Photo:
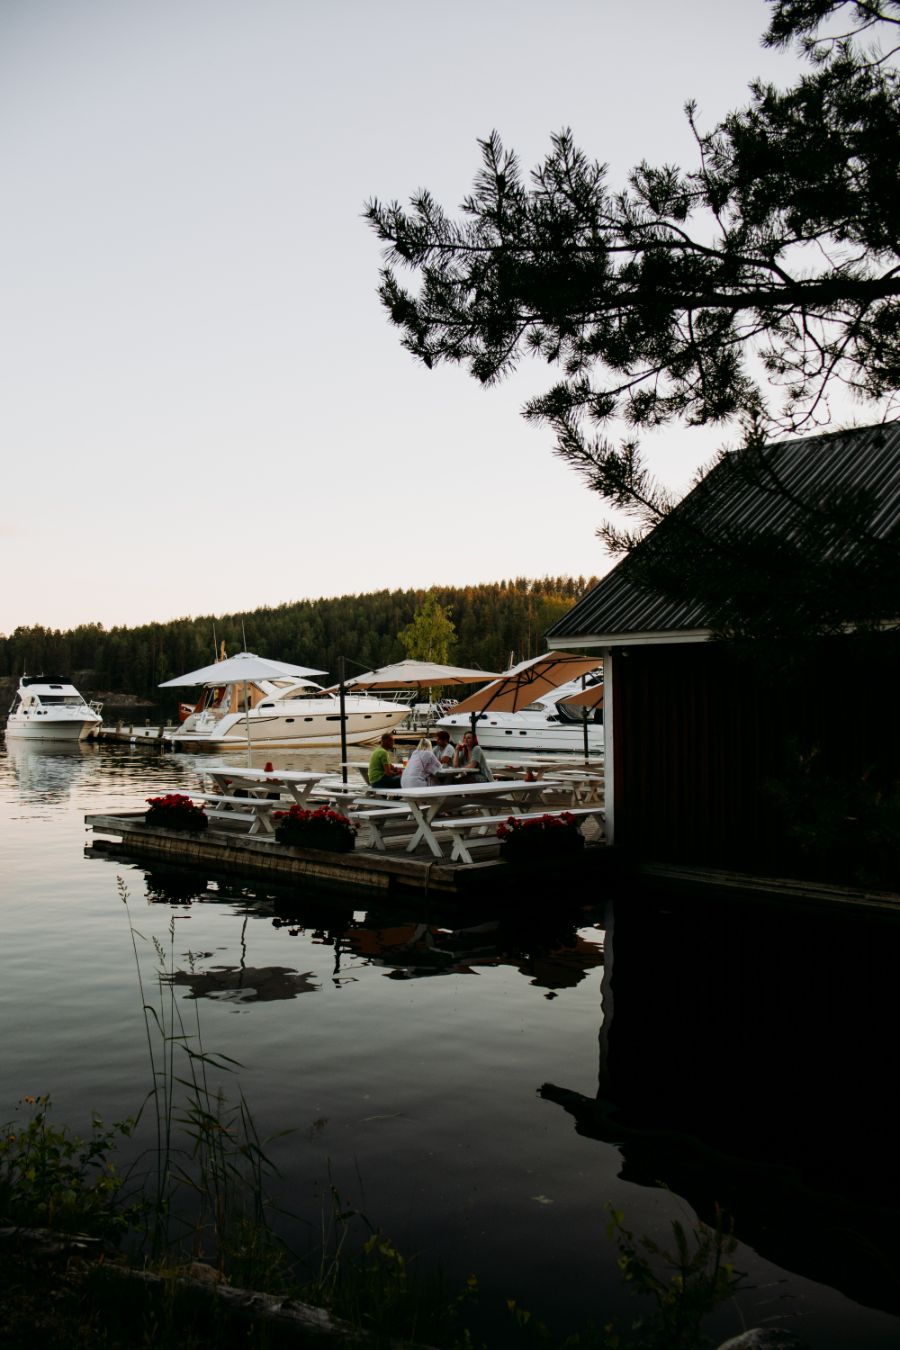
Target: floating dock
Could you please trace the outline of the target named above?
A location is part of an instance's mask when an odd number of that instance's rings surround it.
[[[157,725],[141,722],[118,720],[114,726],[103,725],[96,738],[105,743],[147,744],[171,750],[185,748],[173,744],[171,738],[179,729],[175,724]],[[393,729],[392,734],[396,744],[414,746],[423,735],[434,734],[423,730]],[[308,747],[299,742],[292,750],[335,748],[312,743]],[[271,748],[254,744],[253,748],[258,754],[271,753]],[[213,749],[220,752],[223,748],[221,744],[211,747],[198,746],[193,744],[190,749]],[[233,747],[241,752],[245,749],[245,741],[236,739]],[[365,749],[370,744],[378,744],[376,740],[369,743],[360,743]],[[277,747],[281,751],[288,747]]]
[[[124,813],[86,815],[85,822],[95,835],[87,853],[164,861],[171,865],[205,869],[211,872],[257,878],[281,884],[304,883],[322,887],[365,890],[387,896],[436,895],[461,898],[514,889],[517,893],[550,883],[563,873],[550,873],[537,880],[510,866],[497,855],[467,864],[390,850],[383,852],[358,848],[344,854],[292,848],[235,830],[211,828],[197,835],[146,826],[143,811]],[[602,845],[589,844],[563,871],[566,884],[600,878],[608,852]]]

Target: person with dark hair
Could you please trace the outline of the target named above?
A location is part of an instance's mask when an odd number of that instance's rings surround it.
[[[454,748],[450,740],[449,732],[443,728],[438,728],[434,734],[433,752],[443,767],[453,766]]]
[[[391,753],[394,748],[394,739],[391,733],[387,732],[381,736],[379,746],[371,753],[368,770],[368,779],[370,787],[376,788],[386,788],[399,787],[401,783],[402,766],[393,762]]]
[[[461,767],[474,766],[477,770],[474,781],[493,781],[493,777],[484,754],[473,731],[467,731],[464,736],[462,742],[457,746],[453,761],[454,767]]]

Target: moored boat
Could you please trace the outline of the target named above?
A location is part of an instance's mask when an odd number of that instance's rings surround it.
[[[489,707],[475,714],[475,728],[479,743],[485,750],[572,752],[583,752],[585,743],[585,719],[581,708],[568,705],[563,700],[582,690],[582,682],[579,678],[545,693],[517,712],[494,711]],[[587,713],[587,743],[589,754],[600,754],[604,748],[603,708],[597,707]],[[436,725],[447,730],[455,744],[472,726],[472,714],[454,712],[440,719]]]
[[[225,749],[247,745],[268,750],[341,745],[341,713],[339,697],[306,678],[287,678],[261,679],[214,685],[210,684],[200,705],[167,737],[177,749]],[[345,695],[346,744],[374,741],[408,717],[408,705],[361,694]]]
[[[100,703],[87,703],[68,677],[57,675],[23,675],[9,712],[6,727],[6,736],[38,740],[63,741],[75,741],[98,737],[102,721]]]

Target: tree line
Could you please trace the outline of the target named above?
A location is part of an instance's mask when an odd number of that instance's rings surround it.
[[[183,618],[131,627],[111,627],[92,622],[64,631],[37,626],[20,627],[0,639],[0,674],[13,678],[25,673],[84,673],[86,686],[95,691],[127,693],[159,701],[158,684],[211,662],[223,641],[228,655],[245,648],[277,660],[324,669],[335,678],[339,657],[347,657],[347,673],[384,665],[407,656],[398,634],[412,622],[428,596],[449,610],[457,633],[449,659],[454,663],[493,671],[505,669],[512,655],[519,661],[543,650],[543,634],[595,582],[594,578],[560,576],[537,579],[518,578],[474,586],[386,591],[296,602],[239,613]]]

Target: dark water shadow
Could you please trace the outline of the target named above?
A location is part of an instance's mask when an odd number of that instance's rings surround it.
[[[900,924],[892,918],[645,895],[619,899],[608,917],[598,1084],[584,1093],[571,1084],[543,1084],[540,1094],[569,1113],[579,1134],[616,1145],[622,1155],[621,1178],[640,1185],[666,1187],[684,1198],[709,1222],[720,1205],[734,1217],[738,1237],[773,1262],[885,1311],[900,1313],[900,1157],[895,1094]]]

